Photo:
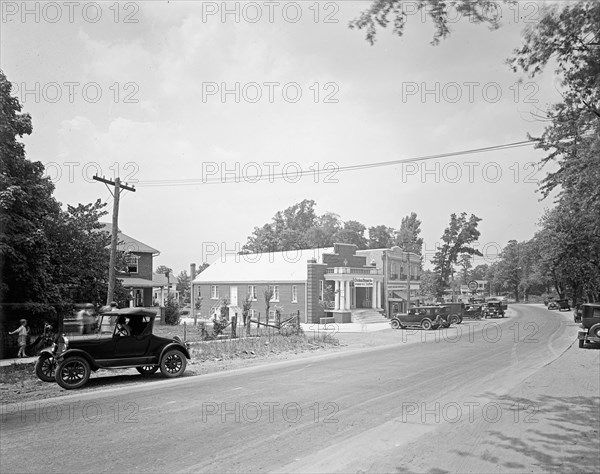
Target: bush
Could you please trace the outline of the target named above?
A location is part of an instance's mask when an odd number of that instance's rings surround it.
[[[179,306],[175,299],[171,294],[166,298],[165,305],[165,324],[174,325],[178,325],[180,321],[181,316]]]

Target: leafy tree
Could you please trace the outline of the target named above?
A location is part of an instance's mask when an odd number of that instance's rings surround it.
[[[342,229],[334,235],[335,242],[342,243],[353,244],[357,246],[359,250],[366,249],[367,247],[367,240],[364,236],[364,234],[366,227],[357,221],[350,220],[345,222]]]
[[[309,244],[309,248],[319,248],[332,247],[334,243],[334,237],[342,228],[342,222],[339,215],[327,211],[326,213],[318,217],[315,226],[307,230],[306,234],[306,238]]]
[[[242,308],[243,324],[246,329],[246,335],[249,336],[250,334],[250,312],[252,305],[253,300],[251,295],[248,293],[242,303]]]
[[[396,234],[394,243],[406,251],[420,255],[422,254],[423,239],[419,237],[421,230],[420,228],[421,222],[417,217],[416,213],[412,212],[410,216],[406,216],[402,219],[400,228]]]
[[[171,325],[178,325],[180,321],[181,315],[180,311],[179,306],[173,295],[169,294],[165,300],[165,323]]]
[[[427,300],[433,300],[436,294],[436,277],[435,273],[430,270],[424,270],[421,274],[419,289],[419,296],[420,296]]]
[[[182,297],[182,301],[186,304],[190,302],[190,290],[191,280],[186,270],[182,270],[179,274],[176,278],[177,278],[176,289]]]
[[[274,293],[274,289],[273,287],[269,285],[264,291],[263,296],[264,296],[265,306],[266,316],[265,320],[267,321],[269,320],[271,303]]]
[[[463,212],[459,217],[453,213],[450,218],[450,224],[445,230],[442,236],[443,245],[436,253],[431,261],[434,266],[434,270],[436,274],[435,293],[437,297],[442,297],[449,284],[449,279],[453,272],[453,265],[457,263],[457,260],[460,254],[477,255],[482,256],[480,251],[469,245],[478,240],[480,233],[477,227],[481,219],[472,214],[468,219],[467,214]]]
[[[378,26],[385,29],[392,20],[393,24],[393,33],[399,36],[403,35],[406,22],[409,15],[417,13],[422,18],[428,16],[433,22],[435,29],[432,44],[436,45],[450,34],[449,24],[454,23],[457,14],[473,23],[483,23],[488,25],[490,29],[497,29],[500,25],[499,20],[501,16],[495,1],[491,0],[458,0],[451,2],[444,2],[437,0],[418,0],[410,2],[399,0],[374,0],[370,7],[362,12],[358,17],[349,23],[350,28],[365,29],[367,41],[374,45]],[[504,3],[517,3],[513,0],[504,0]],[[454,8],[454,12],[450,11],[449,6]]]
[[[108,213],[104,210],[106,204],[98,200],[94,203],[85,205],[80,204],[76,207],[68,205],[66,213],[61,211],[57,219],[47,223],[46,231],[50,244],[51,253],[49,267],[54,282],[60,296],[61,300],[71,300],[79,302],[88,301],[98,302],[105,301],[107,292],[110,236],[108,232],[103,230],[103,226],[98,220]],[[122,300],[124,291],[121,287],[117,292],[115,299]]]
[[[60,218],[60,205],[52,195],[54,186],[48,177],[44,177],[44,168],[41,162],[33,162],[26,159],[24,145],[17,139],[32,133],[31,116],[27,113],[21,113],[22,108],[17,98],[11,96],[12,86],[0,69],[0,267],[2,278],[0,286],[0,299],[4,302],[33,302],[46,303],[60,300],[52,279],[50,261],[52,245],[48,238],[46,230],[47,225]]]
[[[486,280],[487,278],[486,274],[489,268],[489,264],[481,264],[476,266],[471,270],[470,275],[470,279],[473,280]]]
[[[172,269],[164,265],[161,265],[156,268],[155,273],[160,274],[164,274],[165,276],[172,275],[173,271]]]
[[[373,249],[387,248],[391,248],[394,244],[394,234],[395,232],[393,228],[382,225],[371,227],[368,229],[369,235],[368,248]]]
[[[465,285],[469,282],[471,278],[471,274],[469,270],[472,268],[472,262],[471,264],[472,257],[468,254],[465,253],[460,255],[458,262],[460,269],[460,282]]]

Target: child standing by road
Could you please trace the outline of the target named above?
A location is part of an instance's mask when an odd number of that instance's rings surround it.
[[[19,344],[18,357],[26,357],[25,349],[27,342],[27,337],[29,333],[29,329],[27,326],[27,321],[24,319],[20,319],[21,326],[14,331],[13,331],[8,334],[18,334],[18,346]]]

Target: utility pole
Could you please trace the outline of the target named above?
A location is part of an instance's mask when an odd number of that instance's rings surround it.
[[[134,187],[129,187],[126,182],[125,186],[121,184],[120,178],[115,178],[115,181],[108,180],[103,177],[94,176],[93,179],[97,181],[102,182],[106,185],[110,185],[114,186],[114,191],[113,195],[114,199],[112,220],[111,241],[109,268],[109,276],[107,300],[106,304],[110,305],[113,300],[116,281],[116,273],[115,269],[116,265],[116,255],[118,240],[118,217],[120,193],[121,188],[134,192],[136,191]]]

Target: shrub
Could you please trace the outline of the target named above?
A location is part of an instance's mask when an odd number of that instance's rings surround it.
[[[166,299],[165,304],[165,323],[171,325],[178,325],[180,321],[181,316],[179,306],[175,299],[173,295],[169,295]]]

